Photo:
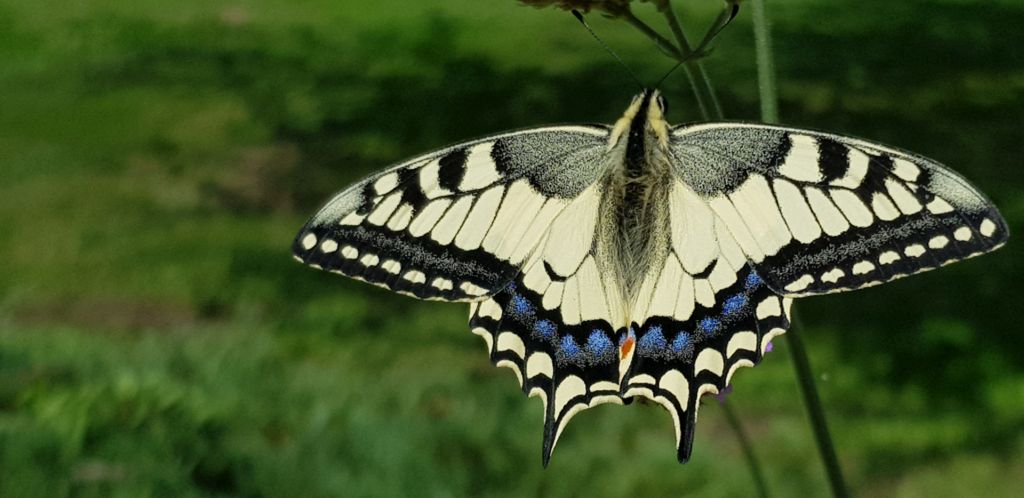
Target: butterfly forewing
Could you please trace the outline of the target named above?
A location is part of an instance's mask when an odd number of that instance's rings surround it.
[[[295,257],[310,265],[355,278],[420,298],[453,301],[475,301],[497,292],[517,275],[521,267],[557,214],[598,177],[606,163],[600,161],[608,131],[602,127],[568,126],[528,130],[464,143],[410,160],[359,182],[334,197],[301,230],[292,246]]]
[[[794,297],[861,288],[926,270],[993,250],[1005,243],[1009,231],[1004,220],[984,195],[955,173],[931,160],[888,147],[836,135],[769,126],[738,124],[709,124],[675,129],[671,146],[678,175],[701,194],[715,213],[726,225],[769,286],[778,292]]]

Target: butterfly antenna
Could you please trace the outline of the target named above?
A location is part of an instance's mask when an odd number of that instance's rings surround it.
[[[632,70],[593,30],[588,24],[581,13],[577,10],[573,8],[572,13],[576,18],[597,42],[623,67],[640,88],[646,88],[643,84]]]
[[[726,9],[721,12],[698,46],[687,55],[679,61],[658,81],[654,88],[658,88],[675,70],[685,63],[698,59],[707,55],[711,50],[710,45],[713,40],[735,19],[739,12],[739,0],[727,2]]]
[[[661,84],[677,69],[686,62],[687,62],[693,58],[689,57],[677,62],[671,69],[665,73],[663,77],[662,76],[652,88],[660,88]]]

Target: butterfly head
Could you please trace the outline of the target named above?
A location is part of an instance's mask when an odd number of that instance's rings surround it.
[[[667,102],[657,89],[646,89],[639,94],[635,96],[623,116],[618,120],[613,128],[609,145],[609,149],[615,147],[623,136],[633,133],[641,133],[655,139],[660,146],[667,147],[669,135],[669,128],[665,116],[667,109]]]

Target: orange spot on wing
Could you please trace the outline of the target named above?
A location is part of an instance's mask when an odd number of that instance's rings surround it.
[[[634,337],[630,336],[625,339],[620,347],[620,357],[625,358],[629,356],[633,348],[635,341]]]

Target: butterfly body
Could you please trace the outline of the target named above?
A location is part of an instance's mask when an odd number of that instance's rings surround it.
[[[603,235],[600,239],[613,249],[609,258],[601,258],[603,270],[613,275],[628,304],[635,300],[640,278],[650,266],[658,264],[666,255],[664,250],[668,224],[668,198],[671,173],[667,157],[666,138],[667,125],[662,117],[660,101],[654,92],[645,92],[636,98],[610,134],[608,150],[620,152],[621,158],[613,155],[614,163],[606,179],[605,195],[602,200],[602,212],[616,213],[602,221]]]
[[[567,421],[578,412],[601,403],[623,403],[640,396],[662,404],[672,416],[680,462],[689,458],[700,397],[724,389],[737,369],[759,363],[772,338],[786,331],[792,298],[866,287],[993,250],[1009,237],[1005,222],[989,201],[963,178],[931,160],[877,144],[831,134],[756,124],[712,123],[671,127],[664,118],[665,104],[656,91],[644,91],[613,126],[583,125],[543,127],[487,137],[426,154],[378,173],[337,194],[301,229],[292,247],[297,260],[423,299],[470,302],[470,329],[484,339],[492,363],[512,370],[525,393],[542,398],[545,411],[543,458],[545,465]]]

